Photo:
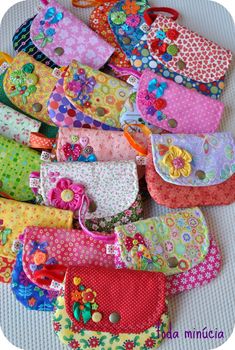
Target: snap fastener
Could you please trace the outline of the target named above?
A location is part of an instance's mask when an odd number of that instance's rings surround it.
[[[184,70],[186,68],[186,64],[183,60],[179,60],[177,63],[177,65],[180,70]]]
[[[195,175],[201,180],[204,180],[206,176],[205,172],[201,170],[197,170],[199,171],[196,171]]]
[[[178,263],[178,261],[176,257],[172,257],[167,260],[168,264],[168,265],[170,268],[174,268],[177,267]]]
[[[130,44],[131,40],[129,37],[125,36],[122,41],[123,41],[123,43],[127,45]]]
[[[92,316],[92,321],[96,323],[99,323],[102,319],[102,314],[99,312],[95,312]]]
[[[89,209],[88,209],[90,213],[92,213],[96,211],[97,207],[96,203],[93,201],[92,200],[89,206]]]
[[[105,109],[102,107],[98,107],[96,110],[96,114],[101,117],[105,115]]]
[[[112,312],[114,313],[110,314],[109,319],[110,322],[116,324],[114,323],[118,323],[119,322],[121,317],[120,316],[117,312]]]
[[[172,128],[176,128],[178,124],[176,120],[174,119],[169,119],[168,121],[168,125]]]
[[[42,109],[42,105],[39,103],[34,103],[32,107],[34,112],[40,112]]]
[[[59,56],[60,56],[64,54],[64,49],[62,47],[58,47],[54,49],[55,54]]]

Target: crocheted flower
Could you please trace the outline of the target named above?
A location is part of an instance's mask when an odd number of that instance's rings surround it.
[[[155,100],[154,104],[153,104],[156,109],[157,110],[161,110],[165,108],[167,104],[165,99],[159,98]]]
[[[141,91],[139,94],[139,99],[140,99],[142,104],[148,107],[154,104],[155,100],[156,99],[154,94],[153,93],[149,93],[146,89],[145,91]]]
[[[159,55],[163,54],[167,51],[168,45],[169,44],[165,43],[161,40],[157,38],[152,41],[151,46],[152,50],[156,53],[155,54]]]
[[[122,8],[126,13],[127,14],[134,14],[134,15],[140,10],[140,6],[137,5],[135,0],[127,0],[125,4],[125,5],[122,6]]]
[[[50,204],[57,208],[62,209],[75,211],[79,209],[81,205],[82,201],[82,198],[85,193],[85,190],[83,185],[72,183],[74,182],[69,179],[63,178],[58,181],[58,182],[55,188],[51,189],[48,194],[48,199]]]
[[[163,31],[162,30],[158,30],[156,33],[156,37],[161,40],[164,40],[166,36],[166,33]]]
[[[83,303],[94,303],[97,295],[97,293],[90,288],[86,289],[86,291],[82,292],[82,299]]]
[[[187,151],[176,146],[170,146],[168,151],[164,157],[162,161],[162,162],[169,170],[169,174],[171,178],[176,179],[180,177],[180,176],[187,177],[191,174],[191,166],[192,158],[191,154]]]
[[[114,12],[111,14],[111,18],[112,22],[118,25],[119,25],[123,24],[126,20],[126,14],[122,11],[116,11],[118,12]]]
[[[39,251],[36,251],[33,258],[35,265],[38,265],[36,266],[43,264],[45,264],[47,260],[47,254],[38,250]]]
[[[129,16],[126,20],[126,24],[131,27],[135,27],[134,28],[138,26],[140,22],[140,17],[137,15],[133,15]]]
[[[67,86],[68,88],[68,90],[75,92],[80,92],[82,89],[82,84],[78,81],[72,80],[74,81],[70,81]]]
[[[82,296],[82,293],[78,291],[75,291],[71,293],[71,295],[72,301],[73,301],[77,302],[81,300]]]
[[[179,34],[179,32],[177,30],[173,29],[168,29],[166,33],[167,38],[169,38],[171,40],[176,40],[178,38]]]

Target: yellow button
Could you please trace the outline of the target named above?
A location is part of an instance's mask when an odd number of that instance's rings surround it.
[[[102,320],[102,314],[99,312],[95,312],[94,314],[93,312],[92,318],[93,322],[98,323]]]
[[[74,192],[72,190],[66,189],[67,190],[63,190],[61,194],[61,197],[64,202],[71,202],[73,200],[74,196]]]
[[[28,73],[26,80],[27,78],[27,83],[30,85],[36,85],[39,79],[37,75],[33,73],[29,74]]]

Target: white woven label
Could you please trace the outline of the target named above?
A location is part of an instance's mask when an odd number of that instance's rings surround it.
[[[44,151],[42,151],[40,159],[46,162],[49,162],[51,159],[51,153]]]
[[[141,165],[145,166],[146,164],[146,157],[144,156],[136,156],[136,163],[137,165]]]
[[[56,68],[54,68],[52,72],[52,74],[55,78],[60,79],[62,75],[62,73],[60,69]]]
[[[9,64],[7,62],[3,62],[1,66],[0,67],[0,74],[2,74],[9,68]]]
[[[40,186],[40,179],[38,178],[30,178],[29,181],[29,187],[32,188],[39,188]]]
[[[106,254],[109,255],[115,255],[114,245],[110,244],[106,244]]]
[[[55,291],[60,291],[62,290],[64,286],[63,284],[58,282],[54,280],[52,280],[50,287],[50,289],[57,290]]]
[[[143,23],[140,27],[141,30],[145,33],[147,33],[148,32],[150,28],[149,27],[146,23]]]
[[[127,78],[127,83],[135,87],[138,85],[139,81],[139,79],[133,75],[130,75],[128,79]]]

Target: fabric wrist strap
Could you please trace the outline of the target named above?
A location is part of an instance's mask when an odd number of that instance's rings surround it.
[[[151,26],[156,18],[157,18],[157,16],[156,12],[164,12],[172,15],[170,18],[175,21],[177,20],[179,16],[179,12],[174,9],[166,7],[153,7],[146,10],[145,9],[144,16],[145,21],[149,27],[150,26]]]
[[[132,135],[129,131],[129,127],[136,127],[140,128],[144,135],[145,135],[148,137],[152,134],[151,130],[145,125],[141,124],[126,124],[124,128],[124,135],[128,141],[131,146],[142,156],[146,156],[148,153],[148,149],[142,146],[138,143],[137,143]]]

